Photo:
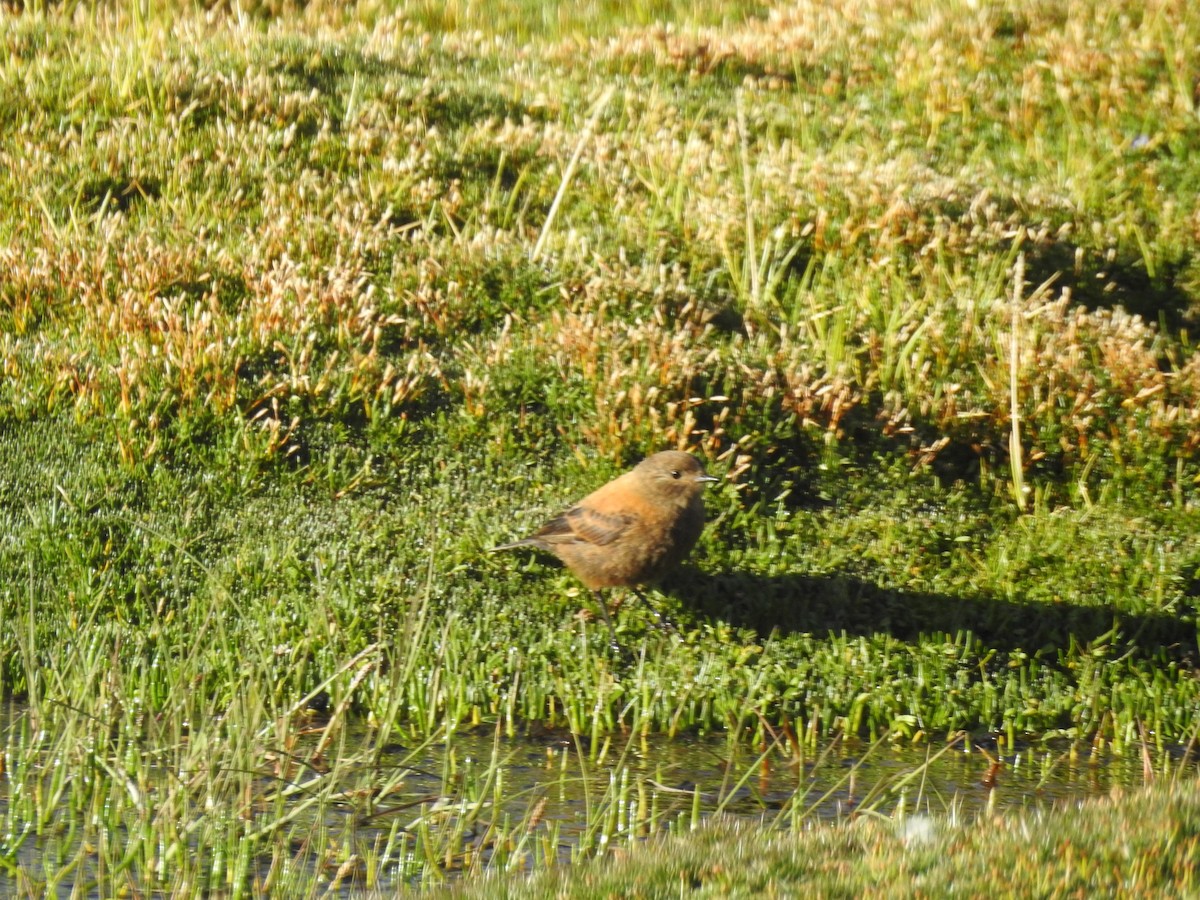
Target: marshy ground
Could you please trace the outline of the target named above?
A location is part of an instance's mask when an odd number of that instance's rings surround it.
[[[168,896],[367,895],[463,877],[457,892],[496,891],[483,868],[540,869],[560,860],[533,793],[522,817],[492,817],[507,739],[546,729],[569,734],[576,761],[618,758],[645,737],[725,735],[737,779],[819,758],[832,741],[931,751],[966,740],[1009,762],[1041,745],[1094,759],[1139,760],[1150,789],[1061,810],[938,819],[929,843],[908,841],[894,793],[830,828],[797,814],[773,830],[727,823],[684,834],[721,801],[640,827],[658,788],[632,769],[588,803],[584,863],[505,890],[651,896],[674,891],[935,894],[950,880],[970,894],[1006,881],[1016,893],[1194,891],[1199,814],[1190,746],[1200,728],[1196,599],[1200,592],[1200,357],[1194,347],[1200,244],[1200,10],[1185,1],[1052,0],[1034,5],[856,1],[790,4],[365,2],[358,4],[4,5],[0,24],[0,690],[8,700],[0,809],[0,880],[13,896],[163,892]],[[636,601],[617,609],[618,654],[574,579],[530,555],[488,555],[647,454],[687,448],[723,479],[706,494],[710,523],[689,563],[654,599],[681,628],[664,633]],[[436,799],[395,753],[471,731],[496,735],[495,753],[464,781],[447,767]],[[356,825],[383,807],[412,809],[364,842]]]

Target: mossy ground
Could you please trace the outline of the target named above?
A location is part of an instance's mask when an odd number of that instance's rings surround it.
[[[1128,754],[1196,736],[1200,361],[1191,339],[1200,296],[1196,45],[1200,16],[1188,3],[1047,2],[1036,6],[848,2],[836,4],[448,4],[6,8],[0,76],[0,687],[33,716],[6,765],[61,756],[120,792],[163,765],[209,775],[174,787],[158,813],[128,790],[105,822],[139,837],[119,850],[122,883],[142,890],[162,877],[162,848],[206,847],[171,886],[251,890],[249,858],[285,854],[286,812],[248,831],[205,810],[264,816],[253,776],[291,742],[314,698],[331,714],[330,741],[347,718],[369,716],[381,735],[420,739],[479,724],[514,731],[539,722],[590,736],[684,730],[942,742],[962,731],[1014,740],[1059,737]],[[487,554],[648,452],[687,447],[726,480],[708,495],[712,522],[692,562],[656,600],[681,627],[663,634],[637,603],[615,613],[626,655],[613,655],[571,577],[526,554]],[[54,818],[42,802],[7,809],[8,847]],[[75,809],[100,802],[71,780]]]

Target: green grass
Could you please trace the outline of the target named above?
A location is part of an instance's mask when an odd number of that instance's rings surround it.
[[[1200,40],[1200,15],[1184,3],[1131,10],[1104,0],[980,9],[937,0],[904,5],[616,4],[434,3],[176,8],[38,7],[0,12],[0,693],[21,704],[4,769],[31,791],[7,806],[0,865],[27,896],[82,871],[101,889],[253,893],[296,858],[294,891],[329,864],[366,883],[343,836],[296,837],[324,814],[296,805],[285,758],[328,770],[306,795],[321,810],[345,796],[402,793],[371,747],[444,738],[476,725],[509,736],[543,725],[583,735],[593,755],[633,735],[723,732],[751,747],[793,733],[792,754],[839,735],[938,747],[962,733],[998,737],[1002,751],[1051,738],[1120,755],[1163,752],[1196,736],[1200,368],[1192,337],[1200,292],[1197,73],[1185,50]],[[624,655],[614,655],[572,577],[527,554],[488,555],[645,454],[668,446],[694,450],[725,480],[708,494],[711,523],[692,562],[655,599],[682,627],[663,634],[636,602],[615,612]],[[430,832],[395,830],[357,858],[418,880],[461,864],[460,817]],[[33,873],[22,834],[67,833]],[[315,702],[328,740],[292,751]],[[352,747],[352,722],[375,728],[374,744]],[[163,887],[186,846],[199,861]]]
[[[1092,801],[1077,809],[994,817],[976,829],[926,816],[863,817],[839,826],[781,832],[730,822],[715,822],[688,836],[655,841],[633,853],[575,870],[558,869],[531,880],[493,877],[445,893],[457,897],[601,897],[644,898],[680,896],[715,897],[793,896],[836,897],[864,896],[899,897],[975,896],[1068,896],[1094,893],[1122,897],[1195,892],[1199,886],[1194,855],[1200,836],[1200,817],[1194,784],[1176,784],[1129,796]]]

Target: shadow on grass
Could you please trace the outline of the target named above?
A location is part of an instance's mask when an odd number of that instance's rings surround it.
[[[1186,286],[1190,263],[1182,256],[1161,261],[1156,272],[1150,273],[1141,254],[1133,250],[1120,251],[1111,259],[1103,259],[1094,251],[1087,251],[1068,241],[1048,241],[1031,247],[1027,252],[1027,282],[1033,286],[1057,275],[1057,291],[1069,286],[1075,301],[1090,310],[1120,306],[1150,322],[1159,324],[1172,334],[1195,324],[1197,308]]]
[[[1120,613],[1107,606],[1088,607],[1032,601],[1020,602],[984,595],[962,597],[891,589],[851,576],[753,575],[744,573],[710,574],[685,567],[663,586],[664,591],[682,605],[681,615],[708,618],[755,631],[764,636],[773,632],[792,633],[868,635],[885,634],[910,643],[923,636],[971,631],[986,647],[1007,652],[1018,651],[1051,653],[1070,648],[1072,640],[1080,647],[1111,645],[1120,653],[1132,650],[1150,656],[1161,654],[1190,666],[1197,661],[1197,628],[1191,607],[1178,613]]]

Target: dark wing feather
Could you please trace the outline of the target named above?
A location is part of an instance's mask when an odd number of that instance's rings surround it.
[[[575,506],[546,523],[532,538],[549,544],[582,542],[603,546],[611,543],[623,534],[634,519],[625,515],[600,513],[593,509],[581,506]]]

